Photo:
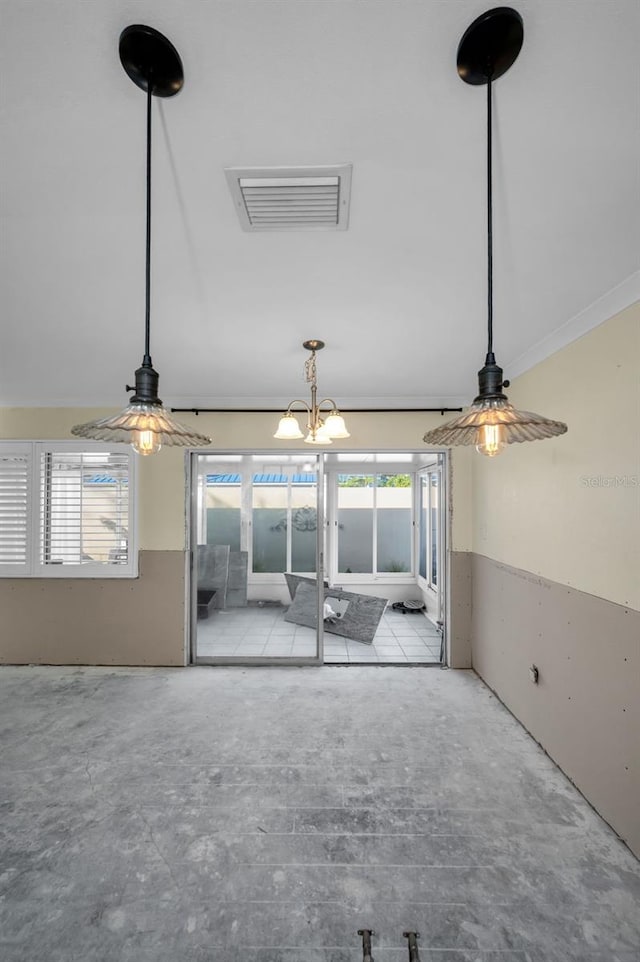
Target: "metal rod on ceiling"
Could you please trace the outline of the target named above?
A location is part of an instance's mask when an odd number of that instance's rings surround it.
[[[341,411],[347,413],[436,413],[461,412],[463,407],[432,407],[410,408],[360,408],[352,409],[340,407]],[[253,414],[262,413],[269,414],[281,412],[281,407],[269,409],[265,408],[215,408],[193,407],[171,407],[171,413],[192,413],[196,415],[203,413],[236,413]]]

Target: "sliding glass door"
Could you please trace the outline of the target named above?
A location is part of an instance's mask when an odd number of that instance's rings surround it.
[[[419,662],[439,663],[445,613],[444,592],[445,571],[444,456],[432,453],[267,453],[192,454],[191,593],[191,655],[194,662],[220,664]]]
[[[192,637],[192,659],[201,663],[290,662],[319,663],[322,629],[318,588],[318,563],[322,556],[318,518],[322,516],[322,469],[317,456],[295,455],[225,454],[192,454]]]

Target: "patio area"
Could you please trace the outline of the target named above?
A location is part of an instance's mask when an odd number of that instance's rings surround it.
[[[313,629],[284,621],[287,607],[278,605],[250,605],[244,608],[211,611],[210,617],[197,623],[197,658],[233,657],[237,658],[274,657],[291,658],[314,657],[316,652],[316,633]],[[388,607],[383,615],[371,645],[344,638],[325,630],[324,639],[324,663],[341,664],[385,663],[392,664],[440,664],[441,634],[429,619],[422,613],[404,615]]]

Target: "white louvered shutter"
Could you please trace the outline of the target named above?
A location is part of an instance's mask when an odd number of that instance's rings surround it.
[[[123,575],[130,566],[130,460],[130,453],[108,453],[73,450],[43,450],[40,456],[40,564],[51,574],[68,575],[72,566],[80,566],[86,574],[94,573],[99,577],[109,573]]]
[[[4,444],[0,452],[0,576],[23,575],[30,573],[31,558],[30,553],[31,532],[30,491],[31,476],[30,469],[31,458],[28,450],[8,450]]]

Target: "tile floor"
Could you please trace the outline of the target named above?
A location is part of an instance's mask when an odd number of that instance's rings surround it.
[[[197,659],[223,657],[246,658],[264,657],[275,658],[314,657],[316,652],[316,635],[315,630],[284,621],[285,606],[251,607],[213,611],[208,619],[197,621]],[[366,664],[373,663],[402,664],[439,663],[441,635],[422,613],[405,615],[388,608],[381,620],[372,645],[365,644],[328,632],[324,636],[324,661],[328,664]]]

